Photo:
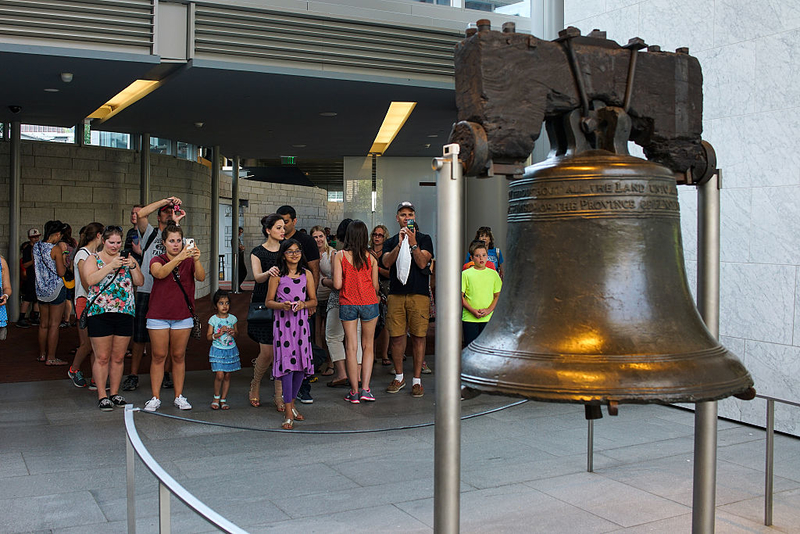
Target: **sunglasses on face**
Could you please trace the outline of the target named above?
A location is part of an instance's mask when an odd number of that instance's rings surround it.
[[[373,238],[374,237],[384,237],[384,234],[375,232],[371,234]]]

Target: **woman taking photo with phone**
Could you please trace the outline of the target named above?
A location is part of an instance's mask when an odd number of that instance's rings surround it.
[[[101,243],[94,255],[83,261],[81,277],[89,287],[87,298],[88,333],[94,354],[92,377],[97,385],[98,406],[101,411],[111,411],[126,404],[126,400],[119,394],[124,364],[124,355],[133,331],[133,320],[135,313],[134,287],[143,284],[143,276],[136,261],[129,256],[120,253],[123,242],[123,233],[120,226],[105,227],[101,237]],[[106,395],[105,383],[108,378],[110,389],[110,397]]]
[[[150,373],[152,397],[145,405],[144,411],[156,411],[161,405],[160,396],[166,358],[170,356],[172,363],[172,375],[175,396],[173,404],[182,411],[193,408],[182,394],[185,380],[185,353],[191,331],[194,325],[193,318],[195,287],[195,280],[203,281],[206,274],[200,260],[200,251],[196,245],[184,246],[183,229],[175,224],[168,224],[161,234],[166,253],[152,258],[149,268],[154,280],[147,316],[147,327],[152,349],[152,360]]]

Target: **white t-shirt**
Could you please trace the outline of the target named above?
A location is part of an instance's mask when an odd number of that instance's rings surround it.
[[[165,253],[166,251],[161,238],[161,232],[148,223],[147,227],[144,233],[139,232],[139,244],[143,247],[147,244],[150,239],[152,233],[156,232],[155,238],[147,249],[142,251],[143,255],[143,260],[141,266],[144,279],[143,285],[137,288],[137,292],[150,293],[153,285],[153,277],[150,271],[150,262],[155,257]]]
[[[75,303],[79,297],[88,297],[87,291],[83,287],[81,280],[81,275],[79,265],[79,261],[84,261],[91,256],[91,252],[86,248],[82,246],[75,254],[73,262],[73,267],[75,279],[75,290],[74,296],[75,298]]]

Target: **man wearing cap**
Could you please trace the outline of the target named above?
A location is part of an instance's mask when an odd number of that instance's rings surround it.
[[[130,374],[126,376],[122,386],[123,391],[131,391],[138,388],[138,373],[145,346],[150,341],[146,326],[146,317],[149,306],[149,299],[153,284],[153,278],[149,268],[150,262],[154,257],[164,254],[166,250],[162,242],[161,233],[171,220],[178,226],[185,213],[181,207],[182,201],[176,197],[169,197],[157,201],[140,208],[136,214],[136,223],[139,235],[139,243],[142,255],[142,273],[144,277],[144,284],[137,288],[135,299],[135,311],[131,366]],[[148,215],[158,211],[158,227],[154,228],[148,221]],[[171,380],[169,374],[165,372],[164,379],[164,387],[171,387]],[[133,213],[131,219],[133,221]]]
[[[20,248],[21,256],[21,266],[25,274],[21,289],[22,301],[19,318],[15,326],[21,328],[27,328],[34,324],[38,324],[38,319],[36,309],[38,300],[36,295],[35,286],[35,272],[33,256],[33,244],[39,241],[41,235],[38,229],[32,228],[28,230],[28,237],[29,241],[22,244]],[[25,316],[32,303],[33,307],[31,313],[31,321],[29,322]]]
[[[405,201],[398,205],[396,218],[401,231],[386,241],[381,259],[384,266],[390,270],[390,287],[387,303],[388,310],[386,324],[391,340],[391,352],[396,376],[387,389],[387,393],[396,393],[406,385],[403,373],[403,357],[406,347],[406,332],[411,335],[413,358],[413,377],[411,393],[413,397],[422,397],[424,392],[421,382],[421,375],[426,346],[426,341],[430,311],[430,296],[429,289],[430,263],[434,254],[431,237],[418,231],[415,219],[415,208],[411,202]],[[396,264],[401,251],[401,244],[407,240],[410,249],[411,263],[407,280],[403,283],[398,277]]]

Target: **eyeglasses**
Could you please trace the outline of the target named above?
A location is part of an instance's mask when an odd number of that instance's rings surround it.
[[[375,232],[371,233],[372,237],[384,237],[384,234]]]
[[[302,254],[302,251],[300,250],[289,250],[285,251],[286,256],[287,255],[298,255]]]

